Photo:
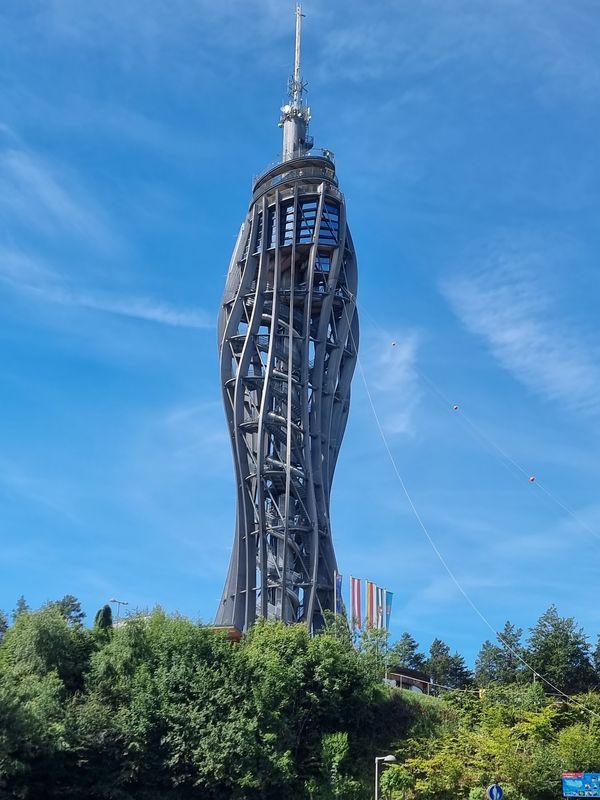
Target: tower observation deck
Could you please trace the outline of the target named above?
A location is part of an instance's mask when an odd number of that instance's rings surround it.
[[[305,86],[300,71],[301,8],[296,8],[295,64],[289,83],[289,103],[281,108],[282,160],[255,179],[250,205],[231,258],[218,323],[218,340],[222,391],[233,452],[237,494],[236,528],[230,564],[215,624],[245,630],[260,618],[306,623],[312,632],[322,626],[324,610],[333,610],[335,561],[329,510],[333,476],[348,416],[351,381],[357,357],[358,319],[356,308],[357,270],[355,253],[347,223],[344,198],[338,187],[333,156],[327,149],[316,153],[308,133],[310,110],[304,103]]]

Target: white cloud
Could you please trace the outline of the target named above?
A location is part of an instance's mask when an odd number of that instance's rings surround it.
[[[117,238],[93,199],[70,170],[48,162],[25,148],[10,128],[3,126],[0,130],[11,141],[11,145],[0,150],[0,211],[4,211],[0,230],[10,242],[19,236],[18,225],[24,225],[29,236],[33,231],[47,240],[57,235],[61,238],[75,239],[95,248],[114,250]],[[0,281],[22,294],[43,303],[81,308],[175,327],[202,329],[213,327],[212,316],[201,309],[177,308],[163,301],[140,296],[128,296],[75,285],[75,277],[80,283],[85,270],[78,270],[77,276],[66,276],[50,267],[31,253],[5,247],[0,249]]]
[[[120,298],[98,293],[94,294],[88,292],[72,291],[64,289],[44,289],[30,288],[29,291],[35,294],[44,301],[63,305],[74,306],[174,327],[197,329],[207,329],[214,326],[214,322],[208,313],[200,309],[181,309],[168,304],[147,298],[139,297],[126,297]]]
[[[216,3],[211,0],[159,0],[150,6],[141,0],[131,0],[124,4],[115,0],[89,0],[84,5],[76,0],[52,0],[37,12],[35,23],[43,30],[66,45],[84,42],[87,47],[108,46],[126,68],[138,70],[147,66],[160,64],[165,55],[165,50],[176,48],[178,53],[194,48],[195,56],[192,69],[197,74],[211,63],[213,69],[219,65],[222,49],[240,52],[250,50],[260,54],[259,42],[268,40],[278,32],[293,30],[293,4],[282,9],[280,0],[229,0],[225,3]],[[171,59],[170,68],[180,72],[184,66],[181,60]]]
[[[408,330],[392,336],[383,331],[367,333],[361,344],[360,357],[367,381],[379,416],[386,433],[393,435],[412,433],[414,412],[420,396],[418,385],[418,378],[415,366],[420,337],[416,330]]]
[[[70,495],[69,488],[55,476],[50,477],[37,475],[25,469],[19,464],[6,458],[0,458],[0,487],[12,495],[24,498],[27,502],[39,505],[56,514],[67,518],[70,522],[79,523],[79,518],[73,507],[73,499]]]
[[[398,74],[408,77],[442,69],[448,70],[458,63],[476,60],[481,65],[481,59],[497,72],[496,65],[501,65],[502,77],[508,77],[515,65],[532,73],[542,86],[568,91],[571,96],[575,88],[587,95],[600,89],[600,73],[595,44],[597,27],[593,9],[583,9],[581,3],[549,5],[541,0],[523,3],[519,0],[491,0],[483,6],[472,0],[456,0],[446,9],[434,0],[420,0],[415,4],[386,3],[385,12],[365,17],[363,4],[358,2],[345,3],[343,17],[332,4],[326,8],[330,18],[320,27],[328,33],[321,39],[322,51],[319,61],[323,75],[343,76],[360,84]],[[473,80],[478,80],[481,69],[472,72]]]
[[[500,246],[482,259],[479,270],[461,275],[443,284],[443,292],[466,328],[483,339],[497,361],[519,381],[549,401],[559,401],[571,409],[598,413],[600,409],[600,370],[598,366],[598,343],[575,322],[559,312],[556,301],[542,276],[552,274],[554,255],[551,251],[504,249]]]
[[[201,309],[183,309],[164,302],[144,297],[123,296],[95,290],[71,288],[65,278],[27,254],[8,250],[0,250],[0,282],[4,283],[21,294],[39,302],[81,308],[180,328],[209,329],[215,325],[211,315]]]
[[[29,232],[38,231],[47,236],[53,236],[58,230],[62,236],[65,232],[73,237],[92,242],[95,246],[112,247],[115,243],[114,235],[105,222],[101,213],[73,175],[68,174],[68,170],[49,163],[20,147],[7,147],[0,152],[0,207],[3,211],[4,225],[14,221],[26,225]]]

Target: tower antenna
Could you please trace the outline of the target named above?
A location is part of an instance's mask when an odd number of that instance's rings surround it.
[[[312,141],[308,134],[308,126],[310,119],[310,109],[303,104],[303,95],[306,85],[302,80],[300,63],[301,47],[302,7],[297,3],[295,11],[295,40],[294,71],[288,82],[288,91],[290,102],[282,107],[279,126],[283,128],[283,147],[282,160],[285,161],[301,157],[307,153],[312,147]]]
[[[301,48],[301,28],[303,15],[301,5],[297,4],[296,7],[295,52],[294,71],[292,86],[292,100],[295,107],[301,106],[302,101],[302,94],[304,87],[302,83],[300,68]]]

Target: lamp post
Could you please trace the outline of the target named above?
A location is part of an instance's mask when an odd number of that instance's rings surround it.
[[[398,760],[392,755],[388,755],[381,757],[375,757],[375,800],[379,800],[379,763],[382,762],[385,764],[395,763]]]
[[[120,615],[120,609],[121,605],[126,606],[128,605],[128,601],[119,600],[115,598],[111,598],[109,603],[113,603],[117,605],[116,619],[116,623],[120,622],[119,621]]]

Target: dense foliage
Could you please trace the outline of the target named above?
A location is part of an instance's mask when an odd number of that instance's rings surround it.
[[[311,639],[303,625],[259,624],[238,644],[231,644],[223,634],[161,611],[131,616],[124,624],[110,629],[106,610],[98,614],[93,629],[84,628],[73,604],[50,603],[35,614],[21,605],[0,646],[0,798],[137,798],[207,798],[358,798],[367,796],[371,761],[391,736],[401,740],[418,711],[384,686],[376,673],[371,651],[356,652],[348,635],[335,630]]]
[[[597,693],[599,650],[593,653],[585,636],[572,619],[562,619],[554,607],[544,613],[524,643],[521,631],[508,622],[495,643],[484,642],[472,674],[461,656],[436,638],[426,656],[408,632],[392,645],[385,632],[369,630],[353,640],[343,618],[329,619],[326,632],[311,638],[303,625],[259,624],[235,644],[221,632],[157,610],[149,614],[136,614],[114,627],[109,606],[101,608],[89,629],[77,599],[69,595],[34,612],[21,597],[10,620],[0,612],[0,798],[104,798],[114,800],[212,799],[360,800],[371,797],[374,756],[394,752],[399,761],[385,770],[381,782],[392,800],[476,800],[492,780],[502,780],[508,800],[549,800],[560,797],[560,770],[600,769],[600,697]],[[433,678],[439,697],[420,696],[388,687],[382,679],[387,671],[399,668],[421,670]],[[585,692],[573,702],[559,693]]]
[[[546,694],[540,682],[448,693],[438,702],[441,719],[433,734],[412,735],[397,744],[398,763],[388,768],[381,780],[390,800],[483,800],[486,786],[498,780],[504,788],[506,800],[558,800],[562,794],[560,776],[562,771],[600,771],[600,695],[589,693],[575,698],[585,708]]]

